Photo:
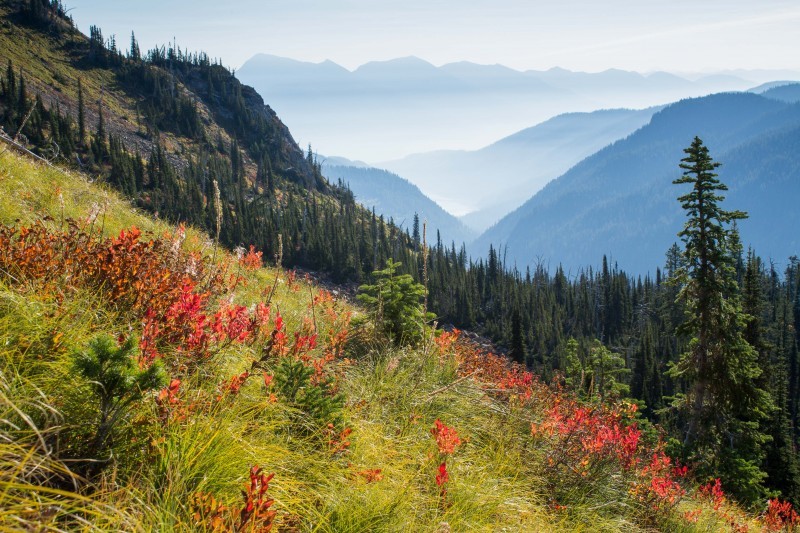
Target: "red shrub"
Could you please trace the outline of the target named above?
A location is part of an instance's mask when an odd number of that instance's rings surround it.
[[[768,507],[763,519],[765,526],[768,531],[783,531],[781,530],[794,531],[800,524],[800,517],[789,502],[782,502],[777,499],[770,499],[768,502]]]
[[[435,480],[437,485],[441,487],[449,481],[449,474],[447,470],[446,463],[444,462],[439,465],[437,474]]]
[[[438,419],[436,419],[435,424],[431,432],[435,437],[439,453],[442,455],[446,455],[453,454],[456,447],[460,445],[461,441],[455,429],[444,424]]]
[[[719,510],[721,506],[725,501],[725,495],[722,489],[720,479],[718,478],[713,481],[699,487],[698,492],[702,497],[709,500],[713,505],[715,511]]]
[[[262,251],[256,251],[254,246],[250,244],[249,251],[245,254],[243,254],[239,261],[240,265],[248,271],[253,271],[261,268],[263,263],[262,258]]]

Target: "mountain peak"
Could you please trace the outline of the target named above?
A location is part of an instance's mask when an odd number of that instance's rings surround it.
[[[345,73],[349,72],[346,68],[329,59],[319,62],[305,61],[271,54],[265,53],[257,53],[243,63],[238,72],[250,70],[255,71],[263,69],[292,69],[298,71],[302,70],[315,71],[313,70]]]
[[[360,66],[353,72],[357,73],[366,71],[387,70],[396,70],[401,69],[405,70],[414,69],[437,69],[437,67],[427,61],[413,55],[385,60],[371,61]]]

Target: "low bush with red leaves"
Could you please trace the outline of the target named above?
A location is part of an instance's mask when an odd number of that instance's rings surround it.
[[[455,350],[459,375],[473,377],[490,394],[515,406],[526,407],[526,412],[539,414],[530,424],[531,437],[536,445],[545,452],[541,473],[548,482],[553,499],[551,507],[564,510],[569,502],[557,500],[561,497],[569,498],[570,488],[617,485],[622,498],[633,497],[641,511],[639,517],[642,523],[649,526],[660,523],[670,516],[685,494],[681,479],[687,475],[687,468],[676,464],[665,454],[661,443],[646,443],[636,420],[636,405],[623,403],[595,404],[584,402],[556,385],[550,386],[541,383],[532,373],[503,357],[486,352],[474,343],[458,337],[458,331],[440,335],[437,341],[440,351]],[[445,472],[440,473],[440,480],[447,477]]]
[[[251,468],[249,474],[249,481],[242,492],[243,502],[240,507],[230,507],[221,503],[218,499],[211,494],[199,492],[195,493],[190,502],[190,506],[195,528],[200,531],[211,531],[217,533],[250,532],[255,533],[267,533],[273,530],[277,511],[271,510],[274,500],[268,496],[269,485],[275,474],[267,474],[256,465]]]

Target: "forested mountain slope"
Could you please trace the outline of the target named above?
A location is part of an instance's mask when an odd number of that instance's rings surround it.
[[[615,141],[625,137],[647,123],[658,108],[649,108],[642,110],[617,109],[580,113],[566,113],[515,133],[479,150],[471,151],[442,151],[409,155],[403,159],[382,163],[385,167],[421,187],[426,194],[446,207],[457,207],[464,222],[477,231],[483,231],[537,192],[551,180],[559,176],[581,160]]]
[[[787,83],[769,89],[760,94],[764,96],[776,99],[790,103],[795,103],[800,101],[800,83]]]
[[[671,182],[680,174],[677,164],[683,156],[682,151],[696,134],[703,139],[716,159],[724,165],[718,171],[731,190],[726,194],[728,205],[751,213],[751,219],[740,225],[743,242],[754,247],[761,255],[781,261],[798,252],[798,237],[792,229],[798,213],[787,205],[788,199],[800,197],[800,106],[748,93],[726,93],[674,103],[655,115],[647,126],[584,160],[547,186],[522,206],[492,227],[473,244],[472,251],[478,254],[492,244],[507,251],[508,257],[523,265],[534,265],[542,261],[553,267],[559,263],[569,270],[596,263],[605,253],[627,271],[646,273],[661,264],[664,252],[675,239],[675,229],[682,226],[682,217]]]

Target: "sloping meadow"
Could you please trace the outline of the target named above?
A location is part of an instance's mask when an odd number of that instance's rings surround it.
[[[5,152],[0,159],[0,529],[170,531],[501,531],[790,529],[797,516],[777,501],[761,516],[749,515],[731,503],[714,483],[693,488],[688,469],[666,457],[656,431],[640,424],[634,404],[586,404],[556,386],[546,385],[502,357],[487,354],[454,331],[428,330],[415,347],[388,344],[357,308],[305,275],[263,266],[270,261],[255,250],[222,251],[208,236],[188,228],[170,226],[136,213],[120,198],[82,179]]]

